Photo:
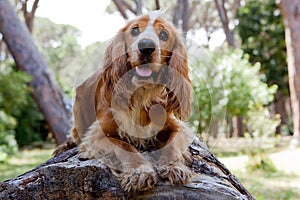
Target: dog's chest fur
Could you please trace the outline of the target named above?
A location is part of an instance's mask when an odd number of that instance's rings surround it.
[[[148,88],[140,87],[134,92],[130,100],[129,106],[129,110],[123,112],[119,112],[116,118],[118,125],[119,125],[118,132],[119,137],[134,146],[138,149],[147,149],[152,147],[150,146],[156,146],[159,142],[157,138],[158,133],[165,128],[166,121],[169,116],[165,109],[167,102],[167,92],[163,86],[154,86],[156,87]]]

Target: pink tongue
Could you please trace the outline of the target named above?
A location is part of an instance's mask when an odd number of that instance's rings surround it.
[[[147,77],[151,75],[152,74],[152,70],[148,67],[142,67],[138,66],[140,67],[136,67],[136,72],[139,76],[143,77]]]

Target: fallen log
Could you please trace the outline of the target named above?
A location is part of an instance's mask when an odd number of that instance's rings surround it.
[[[226,199],[254,199],[239,181],[207,148],[197,137],[189,147],[188,153],[191,159],[190,167],[197,175],[191,182],[183,186],[173,185],[167,182],[159,182],[158,185],[151,190],[144,192],[128,193],[122,190],[117,179],[101,161],[97,160],[82,160],[78,159],[78,149],[75,147],[47,161],[36,168],[16,178],[0,183],[0,199],[95,199],[189,199],[217,200]]]

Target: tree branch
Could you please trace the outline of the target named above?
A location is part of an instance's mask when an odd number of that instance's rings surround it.
[[[161,9],[160,5],[160,1],[159,0],[155,0],[156,10],[160,10]]]
[[[36,16],[35,15],[35,13],[38,7],[39,0],[35,0],[32,7],[31,12],[32,17]]]
[[[234,34],[229,28],[229,22],[225,6],[224,4],[225,4],[224,0],[214,0],[216,6],[220,17],[220,19],[222,23],[223,29],[226,36],[226,40],[228,45],[231,47],[235,47],[234,40]]]
[[[39,0],[35,0],[33,4],[30,13],[28,10],[28,0],[24,0],[26,1],[21,1],[22,6],[21,10],[22,10],[25,21],[25,25],[26,24],[28,28],[30,33],[32,33],[33,29],[33,23],[35,15],[35,13],[38,7]]]
[[[137,15],[143,14],[142,13],[142,9],[143,5],[142,0],[135,0],[136,6],[136,11]]]
[[[122,1],[123,5],[130,11],[134,14],[137,15],[138,15],[137,11],[132,8],[132,6],[125,1]]]
[[[128,17],[125,10],[124,9],[122,5],[124,4],[119,0],[112,0],[116,6],[118,10],[124,19],[128,19]]]

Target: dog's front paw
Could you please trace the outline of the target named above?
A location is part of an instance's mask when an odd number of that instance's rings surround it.
[[[123,172],[121,176],[121,185],[125,191],[143,191],[151,189],[157,183],[158,179],[156,173],[153,169],[153,168],[145,164],[143,164],[137,168],[129,169]]]
[[[179,164],[175,165],[168,165],[160,166],[160,167],[157,171],[158,174],[160,178],[169,180],[172,184],[185,184],[189,182],[191,180],[192,174],[191,170],[186,166],[182,164]]]
[[[90,150],[91,149],[85,148],[87,147],[83,144],[80,144],[78,148],[79,150],[78,154],[78,158],[81,160],[86,160],[95,158],[95,157]]]

